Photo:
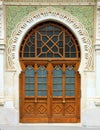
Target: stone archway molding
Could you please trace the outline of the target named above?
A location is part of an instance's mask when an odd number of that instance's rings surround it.
[[[31,13],[23,19],[22,20],[15,28],[15,29],[12,33],[11,38],[9,39],[7,51],[7,66],[9,70],[17,70],[19,62],[19,51],[20,45],[24,37],[30,29],[31,28],[37,24],[37,23],[42,22],[48,20],[52,20],[57,21],[63,24],[69,28],[73,32],[77,39],[79,43],[81,51],[81,64],[79,69],[90,71],[93,70],[94,66],[93,51],[93,46],[90,38],[87,31],[82,24],[82,23],[79,22],[77,18],[73,16],[68,12],[66,13],[61,10],[62,9],[51,7],[45,7],[47,8],[42,8],[36,11]]]

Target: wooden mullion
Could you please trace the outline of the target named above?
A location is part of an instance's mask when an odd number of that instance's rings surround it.
[[[66,66],[67,65],[63,64],[62,69],[63,73],[62,78],[62,93],[63,91],[62,98],[63,102],[62,100],[63,104],[63,107],[65,107],[65,104],[66,100],[65,99],[66,95],[65,97],[66,89],[65,88],[66,78],[65,74]],[[65,108],[63,111],[63,115],[65,115]]]
[[[37,97],[38,93],[37,95],[38,89],[38,77],[37,73],[38,67],[36,63],[34,67],[35,72],[34,81],[35,86],[33,87],[35,87],[34,91],[35,97],[35,102],[37,102]]]

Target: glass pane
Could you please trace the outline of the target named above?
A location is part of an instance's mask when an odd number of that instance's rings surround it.
[[[34,82],[34,78],[28,77],[26,77],[25,80],[26,83],[33,83]]]
[[[34,37],[34,36],[33,34],[30,38],[30,40],[33,44],[35,40]]]
[[[25,71],[25,95],[28,96],[33,96],[34,94],[34,70],[32,66],[28,66]]]
[[[47,55],[47,57],[53,57],[53,53],[52,52],[48,52]]]
[[[24,51],[25,52],[29,52],[29,47],[26,45],[25,44]]]
[[[54,54],[54,57],[58,58],[56,57],[62,57],[58,54]]]
[[[62,71],[60,66],[55,66],[55,68],[53,72],[53,96],[61,96],[62,94]]]
[[[27,44],[30,48],[32,45],[33,44],[29,41]]]
[[[65,49],[66,50],[64,51],[69,53],[70,51],[70,50],[69,46],[66,45]]]
[[[53,26],[49,26],[51,25],[47,26],[47,31],[53,31]]]
[[[37,42],[37,47],[42,47],[42,42],[40,41]]]
[[[58,36],[55,36],[52,38],[53,42],[57,42],[58,40]]]
[[[34,90],[34,84],[25,84],[25,90]]]
[[[76,49],[74,44],[71,48],[71,52],[76,52]]]
[[[62,90],[62,84],[54,84],[53,87],[54,90]]]
[[[46,36],[42,36],[42,40],[44,43],[48,41],[48,38]]]
[[[29,57],[29,54],[28,53],[24,53],[24,57]]]
[[[70,40],[70,38],[67,34],[66,38],[66,42],[67,44]]]
[[[57,77],[59,78],[54,77],[53,80],[54,83],[59,83],[57,84],[62,83],[62,77]]]
[[[63,47],[63,41],[59,41],[58,44],[59,47]]]
[[[25,95],[28,96],[34,96],[34,91],[25,91]]]
[[[58,52],[58,48],[55,46],[51,49],[55,52]]]
[[[38,91],[38,96],[46,96],[47,94],[47,92],[45,91]]]
[[[48,47],[52,47],[53,44],[50,40],[47,44]]]
[[[47,77],[46,79],[47,75],[47,72],[44,66],[40,66],[38,70],[38,96],[46,96],[47,94],[46,89],[47,91]]]
[[[43,53],[38,57],[47,57],[47,54]]]
[[[75,88],[74,84],[66,84],[66,91],[69,90],[74,90]]]
[[[74,77],[75,75],[75,71],[73,70],[74,69],[70,70],[71,68],[69,68],[65,71],[66,77]]]
[[[74,91],[66,91],[66,96],[75,96],[75,95]]]
[[[62,91],[53,91],[53,96],[62,96]]]
[[[32,45],[30,48],[30,52],[34,52],[35,51],[35,47]]]
[[[38,84],[38,90],[46,90],[47,86],[46,87],[46,83],[41,83],[43,84]]]
[[[74,57],[72,58],[76,57],[76,53],[71,53],[71,57]]]
[[[48,47],[46,46],[45,45],[42,49],[42,52],[47,52],[48,51]]]
[[[75,81],[74,80],[76,79],[72,78],[66,78],[66,83],[74,83]]]
[[[30,57],[35,57],[35,53],[30,53]]]
[[[38,32],[37,34],[37,40],[40,41],[41,41],[41,36]]]
[[[60,66],[56,66],[54,71],[53,72],[53,76],[56,77],[62,77],[62,71]]]
[[[53,34],[53,31],[48,31],[47,34],[50,38]]]

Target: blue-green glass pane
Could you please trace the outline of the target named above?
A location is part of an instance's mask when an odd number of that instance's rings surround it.
[[[69,85],[71,84],[66,84],[66,90],[74,90],[75,88],[74,84]]]
[[[53,34],[53,31],[48,31],[47,34],[50,38]]]
[[[57,77],[53,78],[53,83],[62,83],[62,77],[56,78]]]
[[[38,84],[38,90],[46,90],[47,87],[46,84],[42,83],[44,84]]]
[[[42,42],[40,41],[37,42],[37,47],[42,47]]]
[[[35,41],[34,35],[31,35],[30,40],[32,43]]]
[[[55,46],[52,48],[53,52],[58,52],[58,48]]]
[[[53,26],[47,26],[46,30],[47,28],[47,31],[53,31]]]
[[[65,71],[66,77],[74,77],[75,76],[75,72],[72,68],[72,70],[67,70]]]
[[[47,73],[47,72],[44,66],[40,66],[40,67],[38,71],[38,77],[46,77]]]
[[[26,77],[25,80],[26,83],[33,83],[34,82],[34,78],[30,77]]]
[[[66,96],[74,96],[75,94],[75,92],[73,91],[66,91]]]
[[[54,57],[62,57],[58,54],[54,54]]]
[[[24,51],[25,52],[29,52],[29,47],[26,45],[25,44]]]
[[[34,90],[34,85],[32,84],[25,84],[25,90]]]
[[[76,53],[71,53],[71,57],[76,57]]]
[[[42,36],[42,40],[44,43],[48,41],[48,37],[44,36]]]
[[[35,47],[33,46],[30,47],[30,51],[32,54],[35,50]]]
[[[38,83],[46,83],[47,82],[47,78],[43,77],[41,77],[39,78],[38,76]]]
[[[58,40],[58,36],[53,36],[52,40],[54,41],[52,42],[57,42]]]
[[[62,71],[60,67],[58,66],[56,66],[54,71],[53,72],[53,76],[56,77],[62,77]]]
[[[34,96],[34,91],[25,91],[25,96]]]
[[[39,30],[41,31],[46,31],[47,30],[46,27],[44,27]]]
[[[34,71],[32,67],[30,66],[29,65],[26,69],[25,74],[25,76],[34,76]]]
[[[62,96],[62,91],[53,91],[53,96]]]
[[[41,35],[39,34],[37,34],[37,40],[40,41],[41,41]]]
[[[75,81],[75,79],[71,77],[72,78],[68,78],[67,76],[66,81],[66,83],[74,83]]]
[[[42,48],[42,52],[47,52],[49,50],[47,46],[45,46]]]
[[[38,96],[47,96],[47,92],[45,91],[38,91]]]
[[[54,84],[53,86],[53,90],[62,90],[62,84]]]

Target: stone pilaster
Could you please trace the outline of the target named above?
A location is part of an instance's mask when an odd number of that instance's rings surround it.
[[[96,106],[100,105],[100,1],[98,0],[97,4],[96,17],[96,36],[95,51],[95,61],[96,75],[96,94],[95,105],[98,105]]]
[[[5,66],[4,59],[4,52],[5,48],[4,41],[4,16],[3,12],[4,14],[3,9],[3,5],[1,0],[0,2],[0,105],[3,105],[4,103],[4,64]]]

